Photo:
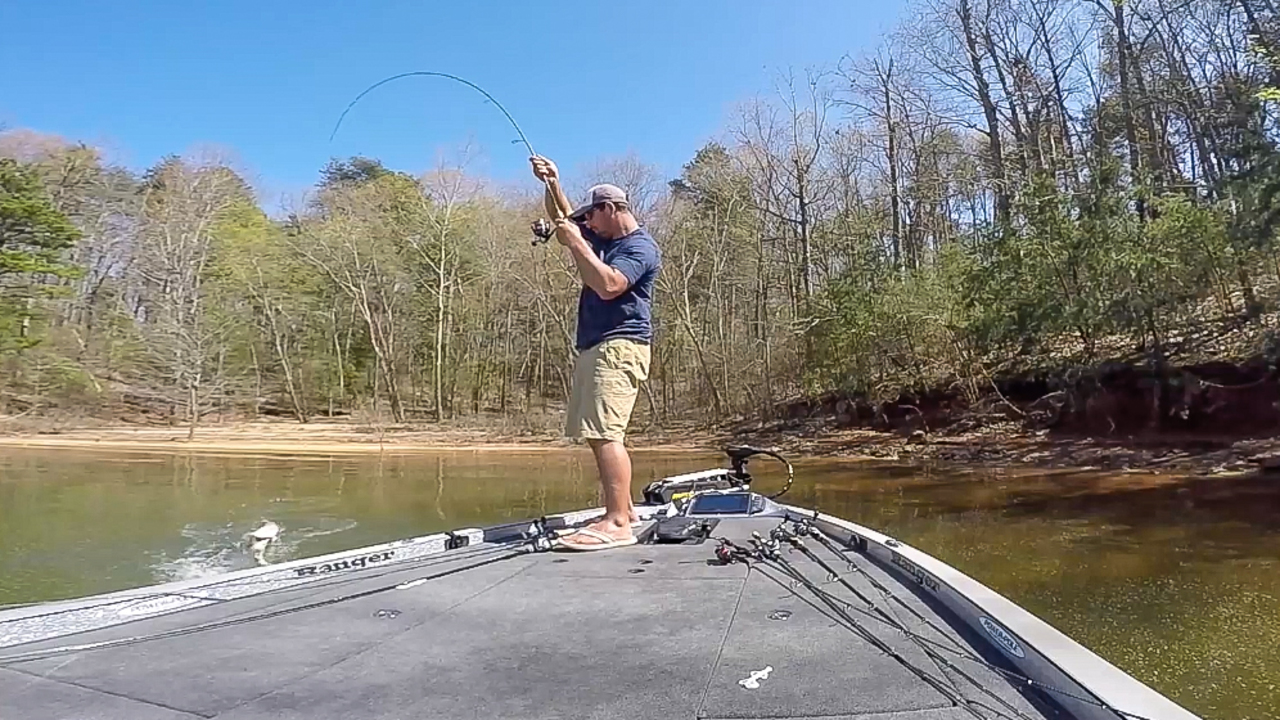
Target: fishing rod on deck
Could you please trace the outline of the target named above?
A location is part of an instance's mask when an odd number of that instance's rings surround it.
[[[491,103],[500,110],[519,135],[519,139],[511,143],[523,143],[531,158],[539,157],[527,137],[514,118],[496,98],[476,84],[458,76],[443,72],[429,71],[412,71],[391,76],[377,82],[367,88],[353,99],[339,117],[329,139],[331,143],[348,113],[366,95],[383,85],[402,78],[417,76],[439,77],[461,83],[475,90],[485,97],[487,102]],[[539,218],[532,224],[531,229],[535,237],[532,244],[536,245],[547,242],[554,233],[554,224],[544,218]],[[554,197],[555,193],[550,179],[542,178],[546,190]],[[566,216],[557,203],[553,202],[556,210],[556,220],[562,219]]]

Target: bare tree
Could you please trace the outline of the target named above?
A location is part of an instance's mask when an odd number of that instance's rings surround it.
[[[643,162],[634,152],[620,157],[602,159],[590,165],[584,176],[583,188],[598,183],[606,182],[617,185],[627,192],[634,213],[642,224],[652,217],[654,210],[664,194],[664,184],[657,167]]]
[[[321,209],[320,216],[301,222],[301,232],[293,239],[295,250],[330,281],[349,300],[363,322],[376,358],[378,376],[389,400],[394,421],[402,424],[406,417],[400,385],[401,347],[399,328],[411,284],[397,255],[396,245],[407,232],[403,222],[403,214],[387,211],[396,208],[417,208],[419,194],[412,181],[401,176],[388,175],[365,182],[338,186],[324,190],[318,199]]]
[[[219,361],[227,324],[210,315],[206,302],[207,271],[213,259],[215,226],[227,210],[250,195],[244,183],[220,157],[171,158],[151,170],[145,180],[147,191],[139,237],[140,251],[133,267],[145,285],[139,320],[153,364],[167,381],[166,385],[180,394],[173,399],[186,406],[189,439],[193,437],[201,414],[202,394],[218,388],[223,368]]]
[[[758,102],[746,106],[734,135],[745,151],[743,156],[756,189],[756,208],[778,229],[795,241],[794,258],[798,267],[792,292],[798,316],[808,312],[809,301],[813,293],[813,237],[818,219],[834,198],[832,184],[822,181],[824,152],[830,139],[829,113],[835,103],[826,72],[809,72],[806,77],[804,95],[797,94],[795,76],[789,76],[779,91],[781,109]]]
[[[404,237],[413,254],[427,272],[421,285],[434,299],[433,393],[435,418],[442,421],[445,406],[444,383],[444,368],[447,362],[447,342],[454,297],[470,279],[460,251],[460,246],[474,230],[475,200],[480,190],[464,173],[466,159],[464,150],[462,159],[452,167],[441,167],[421,179],[420,211],[413,230]]]

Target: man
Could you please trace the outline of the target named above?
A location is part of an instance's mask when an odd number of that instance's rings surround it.
[[[592,186],[582,204],[573,209],[563,191],[556,166],[549,159],[532,156],[533,174],[548,185],[544,203],[555,222],[556,240],[568,249],[584,285],[579,300],[576,346],[579,354],[575,366],[565,431],[566,437],[586,439],[594,453],[607,510],[603,518],[559,539],[562,547],[573,550],[598,550],[634,544],[636,540],[631,526],[635,516],[631,498],[631,462],[623,441],[641,382],[648,380],[652,337],[651,309],[655,282],[660,270],[661,254],[653,238],[640,226],[633,213],[626,193],[612,184]]]

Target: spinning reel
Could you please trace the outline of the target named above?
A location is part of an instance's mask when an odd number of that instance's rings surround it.
[[[547,242],[555,232],[555,226],[549,221],[544,218],[539,218],[532,224],[531,229],[535,237],[531,244],[535,246]]]

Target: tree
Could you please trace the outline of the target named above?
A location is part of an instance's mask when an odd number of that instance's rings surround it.
[[[57,209],[40,184],[35,174],[11,159],[0,158],[0,280],[9,280],[11,276],[50,276],[64,278],[78,275],[78,268],[64,260],[63,253],[80,239],[81,233],[62,212]]]
[[[308,319],[315,311],[318,279],[312,268],[300,261],[292,251],[283,229],[270,222],[260,209],[246,199],[240,199],[221,216],[213,231],[216,244],[214,266],[211,273],[219,306],[235,309],[246,302],[251,314],[249,326],[264,340],[283,378],[284,390],[294,417],[300,422],[307,423],[311,415],[301,366],[316,349],[307,346],[305,334]],[[255,348],[251,347],[250,353],[255,375],[255,408],[262,389],[263,369]]]
[[[461,162],[458,167],[439,169],[419,181],[418,205],[403,238],[414,263],[418,265],[419,287],[428,292],[433,299],[430,315],[434,330],[432,352],[434,411],[437,422],[444,418],[445,404],[445,368],[448,363],[448,341],[453,322],[454,298],[475,278],[464,248],[475,234],[475,187],[464,174]]]
[[[377,377],[389,400],[394,421],[400,424],[406,420],[401,384],[404,313],[411,283],[398,252],[399,245],[414,228],[405,222],[420,208],[421,195],[413,179],[397,173],[387,173],[362,181],[322,187],[316,201],[317,209],[314,216],[298,220],[299,231],[291,240],[295,251],[339,290],[362,320],[376,360]],[[375,384],[374,400],[378,397]]]
[[[0,321],[0,343],[6,345],[15,344],[19,349],[31,346],[36,341],[31,335],[31,321],[38,289],[51,279],[73,278],[80,274],[80,269],[65,260],[66,253],[80,239],[81,234],[65,215],[56,208],[33,172],[11,159],[0,158],[0,316],[17,322],[11,327],[9,322]]]
[[[220,222],[240,202],[253,200],[245,182],[220,159],[169,157],[150,170],[145,177],[143,215],[139,235],[140,251],[133,267],[142,285],[137,317],[145,340],[150,369],[161,377],[173,403],[185,406],[189,439],[193,437],[205,403],[222,390],[224,338],[234,318],[214,323],[209,313],[206,285],[215,256],[214,232]]]

